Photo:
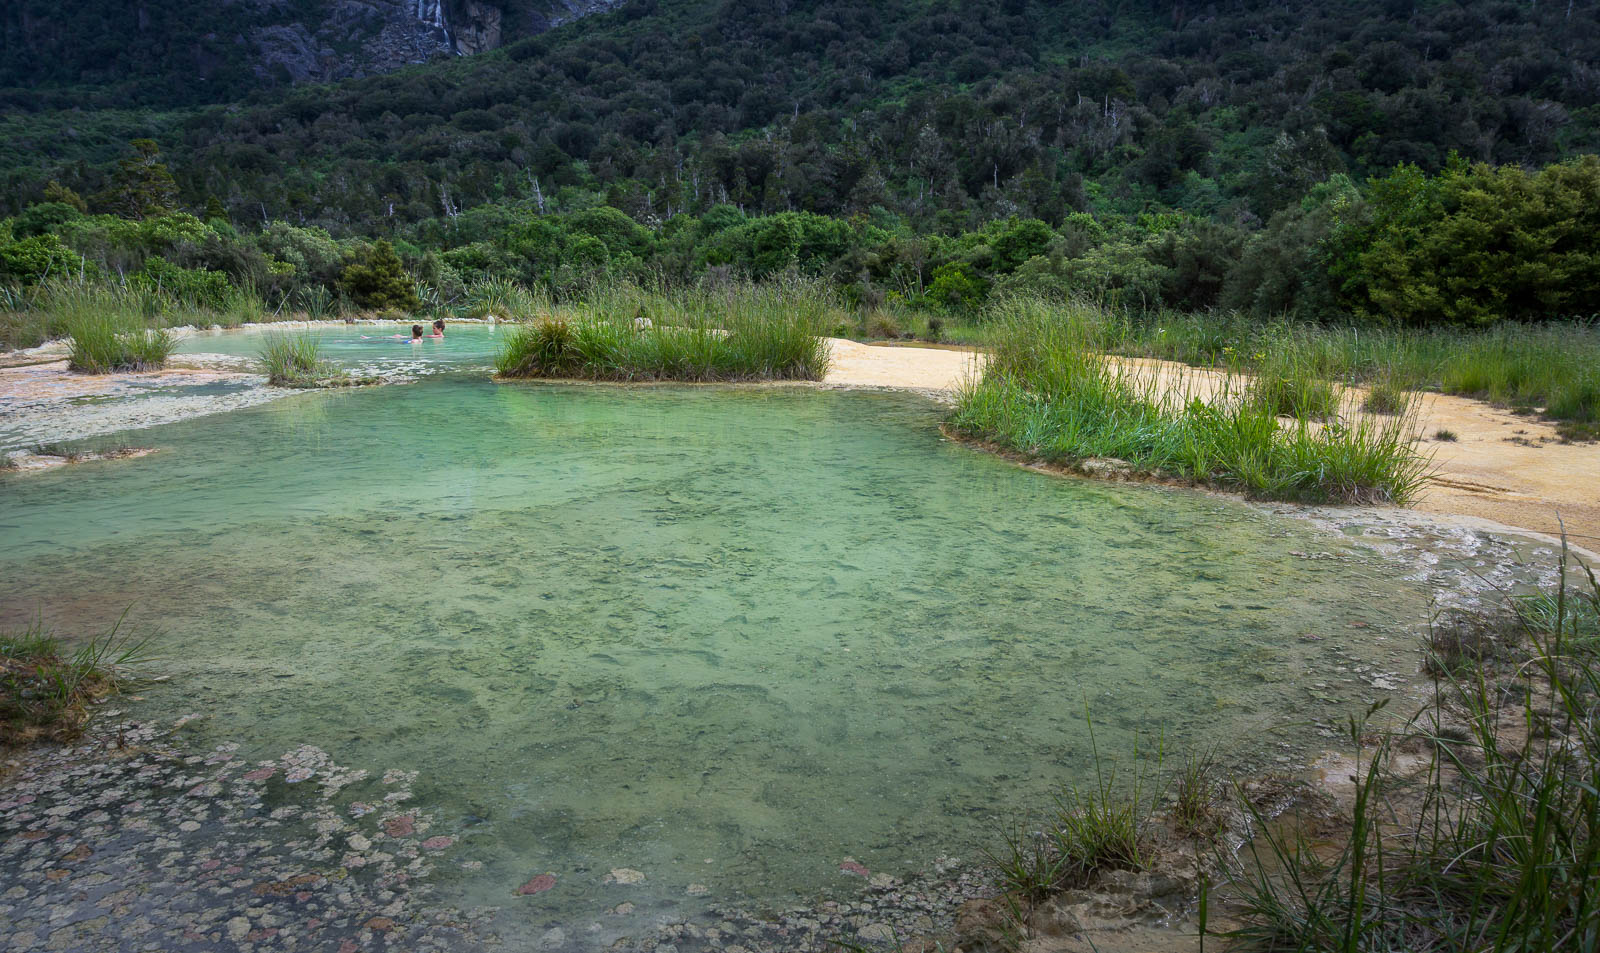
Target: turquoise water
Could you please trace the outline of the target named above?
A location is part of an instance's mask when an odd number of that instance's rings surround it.
[[[368,366],[378,368],[421,365],[465,367],[488,367],[491,363],[505,332],[501,327],[482,324],[450,324],[443,339],[425,338],[420,342],[409,341],[411,323],[384,324],[324,325],[309,329],[202,332],[187,335],[178,342],[177,354],[218,353],[253,358],[259,355],[263,334],[311,335],[318,340],[323,358],[353,367]]]
[[[41,616],[65,633],[101,630],[127,608],[134,630],[155,633],[166,683],[143,692],[139,713],[166,718],[197,711],[196,741],[240,740],[248,757],[271,757],[308,742],[348,766],[419,771],[418,801],[482,868],[446,870],[446,895],[467,902],[504,903],[531,874],[556,873],[559,889],[519,901],[513,916],[540,923],[572,921],[618,899],[599,882],[609,868],[637,868],[648,879],[630,894],[642,916],[740,896],[765,904],[851,886],[838,867],[847,856],[876,871],[904,873],[949,852],[970,858],[1010,810],[1047,805],[1060,784],[1090,777],[1089,707],[1101,751],[1119,754],[1163,731],[1169,746],[1220,740],[1237,756],[1264,758],[1315,739],[1267,729],[1304,719],[1311,694],[1351,705],[1370,694],[1326,684],[1330,669],[1405,646],[1387,623],[1425,619],[1427,595],[1378,556],[1301,523],[1199,493],[1051,478],[940,438],[939,408],[915,396],[785,389],[637,388],[496,384],[479,375],[443,374],[412,385],[317,393],[141,432],[155,456],[0,479],[0,625]]]

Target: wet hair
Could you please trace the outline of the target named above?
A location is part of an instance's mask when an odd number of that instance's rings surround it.
[[[424,327],[419,324],[414,324],[412,327],[412,333],[413,337],[419,337],[423,335],[424,331]]]
[[[432,326],[437,330],[443,332],[445,325],[444,319],[435,319]]]

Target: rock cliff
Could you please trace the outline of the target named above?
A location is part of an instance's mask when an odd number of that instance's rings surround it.
[[[255,28],[248,37],[256,52],[255,73],[264,80],[327,81],[380,73],[443,56],[478,54],[581,17],[620,6],[625,0],[330,0],[322,10],[322,17],[275,22]],[[263,6],[291,13],[279,0],[257,0]]]

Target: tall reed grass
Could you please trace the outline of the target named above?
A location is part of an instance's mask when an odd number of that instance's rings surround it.
[[[69,369],[86,373],[101,374],[123,371],[143,371],[161,369],[176,347],[176,341],[167,331],[148,328],[141,316],[115,311],[92,311],[69,316],[64,327],[70,339]]]
[[[1357,776],[1347,838],[1330,857],[1301,839],[1267,832],[1237,878],[1245,926],[1228,934],[1242,949],[1349,953],[1371,950],[1501,951],[1508,953],[1600,950],[1600,677],[1600,583],[1580,564],[1583,582],[1573,583],[1564,549],[1560,588],[1499,615],[1498,651],[1459,651],[1459,634],[1435,625],[1430,635],[1438,691],[1430,707],[1398,728],[1375,730],[1367,719],[1351,719],[1351,739],[1368,744]],[[1393,757],[1401,747],[1432,753],[1420,780],[1390,774]]]
[[[501,377],[540,377],[622,381],[669,380],[685,381],[820,380],[826,372],[830,352],[822,335],[836,314],[831,295],[819,284],[798,281],[793,283],[741,284],[720,288],[667,292],[623,284],[601,287],[582,300],[554,308],[548,316],[513,330],[495,361]]]
[[[1093,458],[1114,458],[1143,471],[1238,490],[1263,498],[1305,501],[1406,502],[1414,498],[1425,479],[1429,462],[1414,451],[1416,413],[1374,417],[1320,395],[1306,404],[1263,395],[1251,377],[1169,374],[1107,358],[1102,313],[1088,307],[1015,299],[995,321],[993,351],[979,379],[961,388],[950,422],[958,432],[1046,462],[1076,465]],[[1319,391],[1303,364],[1282,364],[1276,386],[1288,392]],[[1334,419],[1320,419],[1338,409],[1346,411]]]
[[[30,347],[71,335],[71,326],[113,315],[120,333],[127,334],[137,327],[154,330],[185,326],[211,326],[236,327],[247,322],[264,322],[284,313],[271,310],[254,288],[231,287],[215,307],[176,297],[161,288],[133,282],[125,283],[103,280],[51,279],[29,288],[11,288],[0,294],[0,347]]]
[[[1256,370],[1269,365],[1287,351],[1294,353],[1310,374],[1326,381],[1377,385],[1391,391],[1429,390],[1481,399],[1527,411],[1541,410],[1573,437],[1600,435],[1600,324],[1588,321],[1528,325],[1504,324],[1485,330],[1379,328],[1262,321],[1232,313],[1164,313],[1147,316],[1102,314],[1098,320],[1107,347],[1117,353],[1153,357],[1201,366],[1227,366]]]

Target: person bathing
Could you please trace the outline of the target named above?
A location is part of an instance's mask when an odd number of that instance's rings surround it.
[[[445,321],[441,318],[435,319],[432,326],[433,330],[432,337],[438,339],[443,339],[445,335]]]

